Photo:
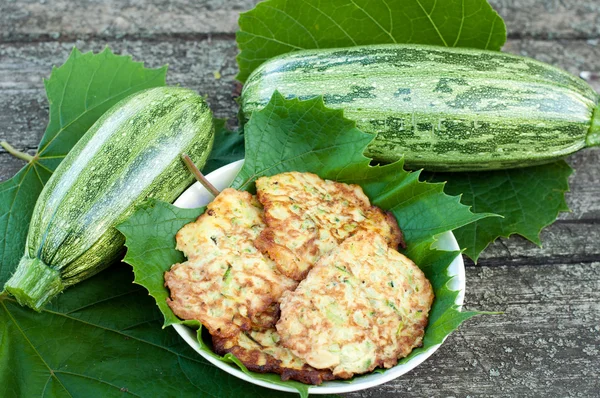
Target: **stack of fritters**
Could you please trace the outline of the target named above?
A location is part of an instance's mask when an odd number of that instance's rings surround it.
[[[198,320],[212,334],[215,351],[221,356],[230,351],[251,370],[259,372],[272,372],[281,374],[283,380],[292,379],[312,384],[319,384],[323,381],[333,379],[331,371],[313,369],[281,345],[274,326],[278,319],[278,301],[284,291],[294,289],[298,283],[279,272],[274,262],[255,248],[253,242],[265,227],[262,207],[251,194],[226,188],[207,207],[206,211],[194,222],[186,225],[176,235],[177,249],[183,252],[189,261],[174,265],[165,275],[165,284],[170,290],[169,306],[178,317],[188,320]]]
[[[371,371],[377,366],[390,367],[421,343],[433,297],[431,286],[418,267],[395,250],[402,243],[401,232],[393,216],[372,205],[359,186],[322,180],[314,174],[291,172],[257,179],[257,199],[248,193],[225,189],[208,207],[203,215],[180,230],[176,237],[178,249],[184,252],[189,261],[175,265],[165,275],[165,285],[171,290],[170,307],[179,318],[199,320],[211,333],[215,351],[220,354],[231,352],[253,371],[279,373],[284,380],[293,379],[312,384]]]

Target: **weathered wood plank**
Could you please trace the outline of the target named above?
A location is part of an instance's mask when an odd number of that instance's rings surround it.
[[[569,180],[571,192],[567,193],[567,202],[572,212],[570,213],[562,213],[559,217],[560,220],[577,220],[584,222],[587,220],[600,220],[600,148],[597,147],[584,150],[568,158],[568,162],[575,171]]]
[[[8,179],[15,175],[26,163],[23,161],[18,161],[10,155],[5,152],[0,152],[0,182]],[[36,150],[32,150],[28,153],[34,154]]]
[[[153,0],[141,2],[133,0],[81,1],[57,0],[52,1],[21,0],[13,2],[0,2],[0,26],[3,26],[0,41],[71,40],[75,38],[93,38],[147,37],[158,36],[197,37],[208,34],[233,34],[237,29],[237,19],[240,12],[252,8],[259,0],[240,0],[236,1],[216,0],[206,0],[191,2],[184,0]],[[511,38],[526,37],[545,39],[570,38],[594,39],[600,37],[600,3],[587,0],[490,0],[491,4],[505,20]]]
[[[490,0],[488,1],[506,22],[508,33],[511,38],[519,38],[524,37],[542,39],[597,39],[600,35],[600,2],[585,0]]]
[[[405,376],[376,388],[348,395],[350,397],[372,397],[385,398],[411,396],[419,397],[466,396],[513,397],[598,397],[600,388],[600,262],[584,264],[559,264],[542,267],[529,266],[509,267],[467,267],[467,285],[466,308],[493,311],[504,311],[503,315],[487,315],[474,318],[449,337],[439,350],[428,360]]]
[[[478,262],[479,266],[530,265],[567,264],[583,262],[600,261],[600,247],[598,243],[600,236],[600,221],[596,219],[583,222],[560,220],[541,232],[542,248],[518,236],[514,236],[509,239],[502,238],[489,246],[482,254]],[[468,265],[473,265],[469,260]]]
[[[236,32],[239,13],[253,7],[257,0],[240,0],[236,1],[218,0],[204,0],[191,2],[186,0],[167,1],[163,0],[137,1],[133,0],[79,1],[60,0],[43,2],[32,0],[20,0],[20,1],[0,3],[0,26],[7,27],[2,30],[1,40],[8,41],[54,40],[87,37],[119,38],[129,34],[138,37],[178,35],[201,35],[209,33],[220,34],[230,34]]]
[[[214,112],[218,117],[231,117],[236,115],[236,105],[231,96],[234,86],[233,80],[237,71],[235,60],[237,49],[233,39],[205,39],[196,41],[168,40],[164,41],[142,40],[119,40],[107,42],[103,40],[64,42],[41,42],[24,45],[16,44],[0,44],[0,109],[8,110],[0,114],[0,137],[6,138],[20,148],[35,148],[45,127],[47,118],[47,107],[41,78],[48,77],[52,65],[59,65],[64,62],[73,46],[78,46],[83,51],[99,51],[108,44],[117,52],[133,55],[134,59],[145,61],[148,66],[156,67],[169,62],[168,80],[170,84],[181,84],[208,95]],[[563,68],[576,75],[585,70],[600,71],[600,45],[594,45],[584,41],[562,41],[558,42],[514,40],[509,42],[506,49],[510,52],[530,56]],[[600,92],[600,80],[591,83]],[[221,79],[215,79],[214,72],[220,72]]]

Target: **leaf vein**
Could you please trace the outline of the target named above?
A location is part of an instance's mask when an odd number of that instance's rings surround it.
[[[336,21],[330,16],[317,7],[316,7],[309,2],[305,1],[307,0],[302,0],[304,4],[305,4],[312,8],[321,14],[332,22],[335,26],[339,28],[342,33],[347,37],[348,37],[353,44],[353,46],[357,46],[356,42],[350,34]]]
[[[64,317],[73,321],[82,323],[89,326],[94,327],[111,332],[115,333],[133,340],[156,347],[163,350],[167,351],[177,356],[180,356],[196,362],[203,363],[203,362],[195,358],[192,358],[178,353],[168,348],[149,341],[138,338],[139,337],[129,335],[121,331],[117,330],[101,325],[94,324],[72,316],[62,313],[44,308],[42,311],[58,316]]]
[[[63,314],[68,315],[69,315],[75,312],[77,312],[94,306],[95,305],[105,302],[131,294],[135,293],[139,291],[139,289],[134,289],[136,290],[133,290],[122,293],[105,298],[96,301],[74,309],[68,311]]]
[[[291,157],[279,162],[275,163],[271,166],[258,171],[254,171],[252,175],[239,187],[242,189],[255,180],[258,175],[263,174],[281,165],[281,164],[290,162],[295,160],[300,159],[306,156],[312,155],[317,153],[326,152],[334,148],[343,147],[348,144],[347,142],[345,145],[340,145],[340,144],[322,148],[320,149],[313,150],[309,152],[305,152],[296,156]],[[361,141],[356,141],[357,143]]]
[[[397,43],[396,39],[392,36],[391,32],[387,31],[376,19],[363,8],[358,5],[354,0],[350,0],[353,5],[355,6],[361,11],[379,27],[383,32],[387,34],[392,41],[393,43]]]
[[[430,13],[427,13],[427,12],[421,3],[420,0],[416,0],[417,3],[420,7],[423,12],[442,41],[444,45],[444,46],[448,47],[448,45],[438,28],[431,17]],[[435,2],[434,4],[434,9],[435,7]],[[433,7],[432,10],[433,12]]]
[[[125,393],[138,397],[142,397],[139,395],[131,392],[127,389],[125,390],[121,387],[115,385],[104,380],[99,379],[86,375],[79,373],[72,372],[60,370],[55,370],[54,373],[69,375],[83,378],[95,381],[117,389],[121,392],[127,392]]]
[[[217,398],[219,397],[215,395],[208,391],[207,391],[199,386],[191,380],[187,374],[183,369],[182,363],[181,362],[181,358],[178,358],[178,365],[182,373],[189,382],[197,388],[207,394],[211,396],[212,397]]]
[[[4,243],[2,253],[3,258],[6,252],[6,248],[8,243],[8,238],[7,240],[9,230],[8,226],[12,215],[12,210],[14,206],[19,192],[24,179],[31,168],[31,163],[26,166],[26,169],[22,177],[20,182],[17,184],[17,188],[10,206],[6,213],[8,216],[6,220],[6,227],[3,239]]]
[[[456,47],[462,34],[462,30],[464,25],[465,19],[465,0],[461,0],[461,13],[462,15],[460,24],[457,36],[454,43],[453,42],[453,47]],[[486,47],[487,49],[487,44]]]
[[[490,27],[490,33],[489,31],[488,39],[486,43],[485,49],[488,49],[490,44],[493,33],[494,27],[495,27],[496,19],[497,18],[494,18]]]
[[[272,41],[273,42],[291,47],[295,49],[300,50],[304,49],[305,48],[301,47],[288,43],[266,36],[260,35],[250,32],[243,32],[246,34],[260,39],[264,39],[268,41]],[[261,58],[264,59],[268,59],[266,58]]]
[[[314,36],[305,25],[304,25],[287,13],[280,9],[266,5],[266,2],[264,6],[264,7],[270,9],[283,15],[290,19],[296,24],[302,28],[309,36],[313,41],[317,49],[318,47],[319,49],[319,44],[315,37]]]
[[[55,370],[52,369],[32,342],[21,327],[15,318],[3,302],[0,302],[4,308],[4,309],[12,321],[24,338],[34,351],[42,362],[47,368],[49,372],[51,377],[53,376]],[[61,381],[54,375],[56,379],[67,393],[72,397],[72,396]]]

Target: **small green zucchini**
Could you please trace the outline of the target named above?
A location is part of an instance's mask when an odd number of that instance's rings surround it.
[[[286,98],[296,97],[303,99],[322,95],[327,107],[343,109],[346,117],[355,121],[359,129],[377,135],[365,154],[379,161],[392,162],[404,156],[407,167],[444,171],[488,170],[529,166],[554,161],[587,146],[600,145],[600,115],[598,94],[585,82],[557,68],[528,58],[490,51],[417,45],[375,45],[333,49],[307,50],[288,53],[267,61],[254,71],[244,86],[241,99],[243,115],[247,118],[256,110],[265,106],[276,89]]]
[[[147,198],[154,198],[170,202],[177,198],[194,180],[179,156],[185,151],[200,168],[204,165],[212,148],[214,133],[212,114],[204,99],[191,90],[175,87],[161,87],[142,91],[119,102],[98,120],[65,157],[45,186],[36,203],[28,233],[25,252],[15,272],[5,285],[5,289],[21,303],[37,310],[65,288],[93,275],[110,265],[122,254],[124,238],[115,227],[132,213],[135,207]]]

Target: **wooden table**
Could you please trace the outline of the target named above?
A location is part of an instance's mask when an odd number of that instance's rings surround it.
[[[579,397],[600,396],[600,148],[583,150],[568,160],[577,172],[570,179],[571,189],[567,200],[573,212],[561,214],[558,221],[542,232],[543,249],[520,238],[501,239],[488,248],[477,265],[467,261],[466,308],[505,312],[498,316],[482,316],[467,322],[427,361],[406,376],[377,388],[347,395],[355,397],[430,396],[460,396]],[[79,1],[65,0],[0,0],[0,138],[12,143],[16,148],[33,154],[46,125],[48,115],[42,80],[49,75],[51,65],[61,65],[74,45],[84,51],[98,51],[108,44],[118,53],[127,53],[153,67],[169,63],[168,83],[186,86],[207,95],[217,117],[235,117],[237,106],[233,100],[236,46],[235,35],[238,13],[255,5],[253,0],[205,0],[199,1],[133,0]],[[509,38],[504,51],[529,56],[561,67],[577,75],[582,71],[600,72],[600,0],[492,0],[492,4],[508,24]],[[0,182],[11,177],[24,163],[0,150]],[[593,83],[600,92],[600,80]],[[220,72],[221,79],[216,79],[214,72]]]

